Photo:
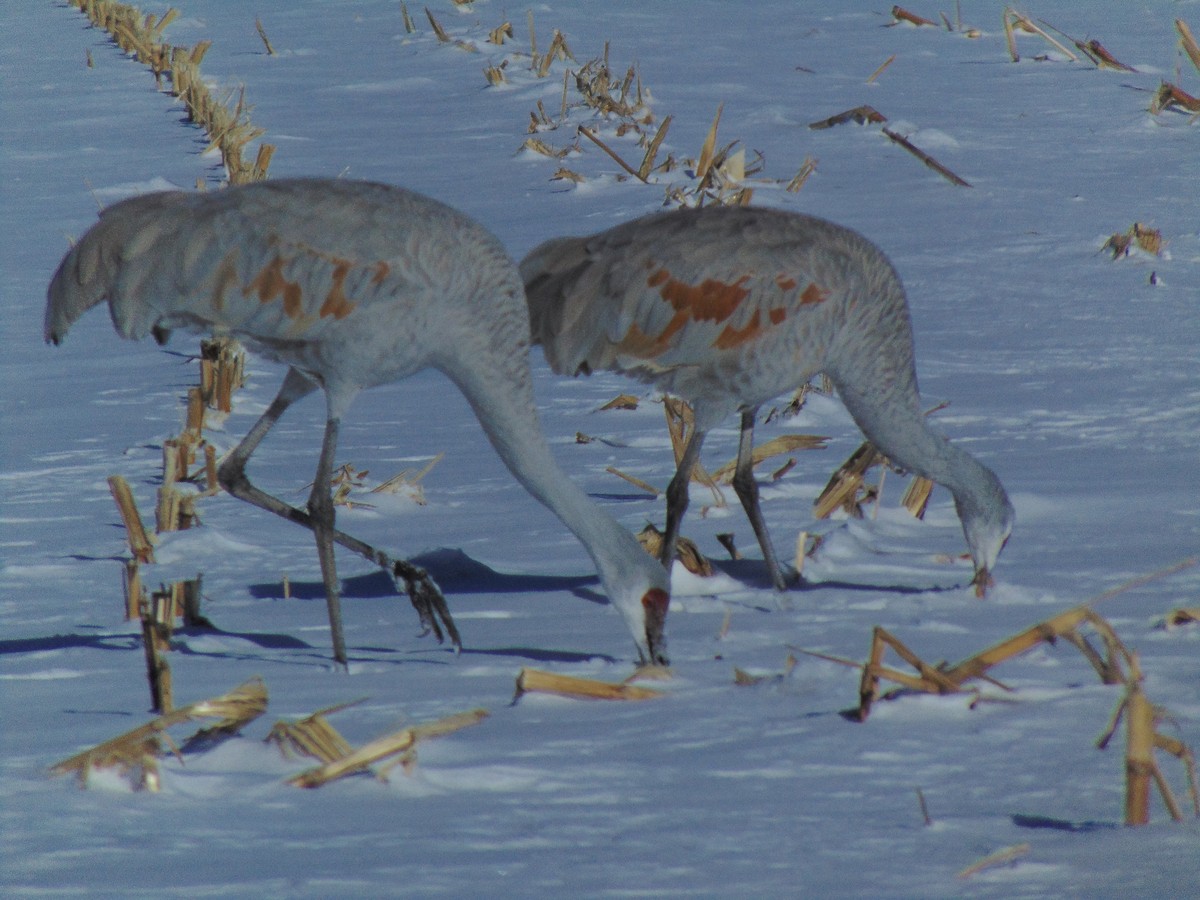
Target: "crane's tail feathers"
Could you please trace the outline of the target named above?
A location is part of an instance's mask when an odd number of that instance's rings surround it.
[[[43,333],[47,342],[59,344],[74,322],[88,310],[106,300],[110,302],[114,323],[123,336],[140,338],[153,324],[154,314],[148,324],[141,322],[147,316],[128,315],[135,303],[120,304],[122,295],[132,293],[123,284],[129,277],[131,268],[150,253],[152,262],[156,242],[166,234],[173,233],[179,224],[178,216],[169,215],[170,210],[179,210],[187,196],[179,192],[162,192],[137,197],[120,202],[103,211],[100,220],[74,245],[61,262],[48,288]]]
[[[600,334],[594,329],[594,312],[587,301],[600,286],[588,281],[603,275],[603,267],[593,267],[586,238],[559,238],[540,244],[522,260],[519,267],[527,296],[532,342],[541,346],[552,369],[557,373],[575,375],[590,370],[589,357]]]

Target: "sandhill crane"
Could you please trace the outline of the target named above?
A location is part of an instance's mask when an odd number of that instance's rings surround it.
[[[49,287],[45,339],[57,344],[80,314],[107,299],[116,331],[130,340],[152,334],[162,343],[173,328],[233,335],[264,356],[289,366],[283,385],[265,413],[219,466],[219,482],[233,495],[312,529],[315,533],[337,662],[346,664],[333,545],[334,540],[389,568],[392,559],[336,529],[330,487],[339,423],[360,389],[395,381],[430,367],[445,373],[465,395],[495,449],[520,483],[565,523],[591,555],[610,600],[622,616],[644,661],[665,663],[663,625],[669,600],[669,576],[626,530],[591,503],[560,469],[544,441],[534,406],[528,362],[528,316],[518,271],[497,239],[468,217],[429,198],[393,186],[344,180],[299,179],[261,182],[210,193],[159,192],[112,205],[64,258]],[[327,424],[306,513],[252,486],[244,471],[252,453],[287,407],[320,386],[327,400]],[[404,580],[428,630],[440,614],[456,645],[460,642],[439,591],[422,569],[397,560],[394,573]]]
[[[555,373],[579,375],[602,369],[620,372],[688,401],[695,410],[695,427],[667,490],[667,521],[660,559],[669,567],[688,498],[689,479],[707,432],[736,411],[741,415],[741,436],[733,484],[755,532],[777,589],[786,584],[763,519],[751,466],[753,427],[759,405],[825,372],[864,435],[895,464],[946,486],[952,493],[974,563],[976,595],[983,596],[991,582],[990,573],[1013,525],[1014,511],[999,480],[989,469],[930,429],[920,411],[909,311],[901,282],[884,254],[859,234],[821,219],[764,208],[712,206],[652,214],[589,237],[553,239],[534,249],[519,265],[529,302],[532,333]]]

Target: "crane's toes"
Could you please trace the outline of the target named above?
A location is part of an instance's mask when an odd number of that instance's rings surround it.
[[[443,643],[447,634],[456,652],[462,650],[461,638],[442,593],[430,576],[422,569],[396,561],[393,573],[394,579],[405,581],[405,589],[413,606],[417,611],[422,627],[421,636],[433,634],[438,643]]]
[[[789,565],[781,565],[778,570],[772,570],[771,574],[773,583],[776,591],[783,593],[790,589],[802,587],[804,583],[802,576],[795,568]]]

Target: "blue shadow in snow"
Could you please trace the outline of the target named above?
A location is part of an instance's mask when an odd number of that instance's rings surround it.
[[[564,576],[502,573],[495,570],[458,549],[443,548],[412,557],[408,561],[427,570],[446,595],[481,593],[529,593],[553,591],[570,591],[589,601],[604,604],[608,601],[595,588],[600,583],[595,575]],[[342,597],[346,599],[363,599],[396,596],[397,592],[392,578],[381,569],[369,573],[341,579]],[[326,596],[321,582],[289,582],[290,595],[293,599],[323,600]],[[261,599],[282,599],[284,595],[282,582],[252,584],[249,589],[252,596]]]

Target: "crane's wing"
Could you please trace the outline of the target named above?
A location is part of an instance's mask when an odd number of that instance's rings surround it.
[[[820,238],[821,222],[765,209],[721,210],[679,210],[642,218],[591,237],[552,240],[535,249],[519,266],[526,285],[534,341],[541,343],[553,370],[573,374],[603,368],[646,377],[671,369],[712,364],[724,354],[741,353],[788,318],[825,302],[833,290],[810,272],[810,249]]]
[[[232,332],[271,341],[318,338],[321,330],[415,281],[452,277],[452,262],[421,250],[427,234],[476,238],[468,220],[447,207],[402,189],[360,182],[303,179],[260,183],[208,193],[165,192],[140,196],[112,205],[64,258],[49,287],[45,321],[45,339],[57,343],[83,312],[107,299],[115,327],[125,337],[159,336],[175,327]]]

